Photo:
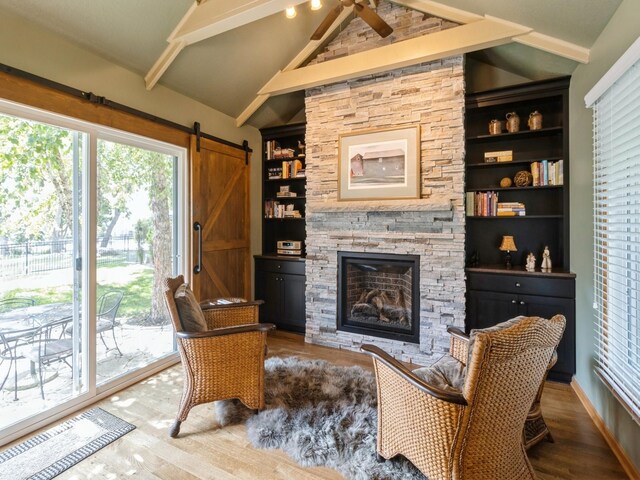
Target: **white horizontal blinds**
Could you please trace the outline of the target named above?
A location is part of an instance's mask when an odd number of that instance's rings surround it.
[[[640,419],[640,62],[636,62],[594,103],[594,277],[597,323],[596,339],[597,371],[603,379],[628,408],[636,419]]]

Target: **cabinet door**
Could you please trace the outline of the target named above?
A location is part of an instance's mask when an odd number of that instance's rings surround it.
[[[256,298],[265,302],[260,308],[260,318],[261,322],[265,322],[278,324],[282,316],[283,294],[282,295],[283,285],[281,279],[282,275],[274,273],[261,271],[256,271],[256,284],[255,288],[256,294]]]
[[[510,319],[518,315],[518,307],[517,296],[513,294],[497,293],[495,292],[468,290],[469,300],[469,310],[467,313],[467,332],[474,328],[486,328]]]
[[[539,316],[545,318],[550,318],[557,314],[561,314],[565,316],[567,321],[565,331],[557,350],[558,354],[558,361],[551,371],[550,378],[569,381],[575,370],[575,301],[572,299],[548,297],[529,295],[521,295],[518,297],[519,303],[519,314],[530,316]]]
[[[284,279],[283,286],[283,294],[284,298],[283,305],[284,313],[283,311],[282,322],[286,324],[285,328],[303,333],[305,330],[305,276],[299,275],[279,275]]]

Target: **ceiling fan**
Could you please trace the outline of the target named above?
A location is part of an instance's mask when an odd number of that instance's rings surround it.
[[[328,14],[312,35],[311,40],[320,40],[336,19],[337,19],[344,8],[352,6],[355,14],[360,17],[364,21],[384,39],[394,31],[377,13],[364,3],[359,3],[354,0],[339,0],[339,4],[328,12]]]

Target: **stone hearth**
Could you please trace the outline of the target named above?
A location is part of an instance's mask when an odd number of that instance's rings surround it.
[[[464,96],[463,57],[457,56],[442,60],[306,90],[307,144],[306,172],[307,178],[306,340],[312,343],[357,350],[362,343],[374,343],[401,360],[427,364],[449,349],[449,337],[445,330],[448,325],[464,326],[464,194],[463,187],[464,127]],[[419,343],[415,343],[337,330],[338,284],[338,255],[340,251],[413,255],[419,256]],[[338,202],[338,143],[340,134],[361,130],[420,124],[420,199]],[[383,41],[360,19],[353,20],[315,61],[322,61],[380,45],[380,42],[399,41],[430,31],[437,31],[455,25],[436,18],[423,18],[423,14],[381,1],[378,12],[394,29],[393,35]]]

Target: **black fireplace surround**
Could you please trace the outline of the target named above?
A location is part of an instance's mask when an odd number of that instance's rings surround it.
[[[419,255],[408,255],[350,252],[338,252],[338,295],[337,330],[419,344],[420,303],[419,290]]]

